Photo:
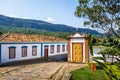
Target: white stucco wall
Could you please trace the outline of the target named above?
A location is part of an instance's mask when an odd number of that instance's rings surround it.
[[[55,44],[57,43],[53,44],[55,43],[51,44],[43,44],[43,57],[44,55],[44,46],[48,45],[46,46],[48,46],[48,56],[50,56],[62,54],[67,54],[68,52],[66,46],[67,48],[67,43],[59,43]],[[54,53],[51,54],[50,51],[51,50],[50,47],[52,45],[54,45]],[[57,45],[60,45],[60,52],[58,54],[57,49]],[[65,52],[62,52],[62,45],[65,45]]]
[[[85,63],[85,39],[83,38],[72,38],[74,39],[70,39],[70,50],[71,48],[70,52],[71,56],[70,54],[71,58],[71,61],[73,61],[72,54],[72,43],[83,43],[83,63]]]
[[[29,59],[37,58],[41,57],[41,44],[1,44],[1,61],[2,63],[15,61]],[[9,47],[11,46],[15,46],[16,48],[16,57],[11,59],[9,59]],[[22,52],[21,51],[22,47],[21,49],[22,46],[27,46],[27,56],[26,57],[22,57]],[[32,55],[32,46],[37,46],[37,55],[33,56]]]
[[[67,43],[62,42],[64,43],[60,42],[62,43],[57,42],[59,43],[46,43],[48,44],[44,43],[2,43],[1,46],[1,63],[4,63],[9,62],[22,60],[31,59],[37,58],[44,57],[44,46],[47,45],[48,45],[49,49],[48,48],[49,52],[48,50],[48,56],[58,55],[63,54],[67,54],[68,52],[66,46],[67,48]],[[15,58],[9,59],[9,47],[11,47],[12,46],[16,47],[16,51]],[[27,56],[26,57],[22,57],[22,48],[21,47],[23,46],[27,46]],[[37,46],[37,55],[33,56],[32,55],[32,46]],[[54,53],[51,54],[50,51],[50,46],[53,45],[54,45]],[[57,51],[57,45],[60,45],[60,51],[58,54]],[[62,45],[65,45],[65,52],[62,52]]]

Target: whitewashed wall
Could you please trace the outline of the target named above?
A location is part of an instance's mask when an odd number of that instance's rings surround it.
[[[2,63],[15,61],[29,59],[37,58],[41,57],[41,44],[1,44],[1,61]],[[10,46],[15,46],[16,48],[16,57],[11,59],[9,59],[9,47],[12,47]],[[22,46],[27,46],[27,56],[26,57],[22,57],[22,51],[21,53],[22,49],[21,51],[22,47],[21,49]],[[32,56],[32,46],[37,46],[37,55],[36,56]]]
[[[119,58],[120,59],[118,56],[113,56],[109,54],[106,54],[105,57],[105,61],[108,62],[116,62],[118,60],[115,58]]]
[[[102,48],[101,48],[98,46],[93,46],[93,57],[103,57],[102,54],[98,54],[98,52],[101,52],[99,51],[104,49]],[[116,62],[117,60],[115,59],[120,57],[117,56],[113,56],[109,54],[109,57],[108,54],[106,54],[105,57],[105,61],[107,62]],[[103,62],[105,62],[102,60],[97,60]]]
[[[83,38],[75,38],[77,39],[74,38],[72,39],[70,39],[70,50],[71,48],[70,53],[71,55],[70,56],[72,57],[72,43],[83,43],[83,63],[85,63],[85,39]],[[72,59],[71,57],[71,61],[73,61],[73,57]]]
[[[48,48],[48,56],[51,56],[63,54],[67,54],[68,52],[66,46],[67,48],[67,43],[55,43],[49,44],[50,43],[46,44],[43,44],[43,57],[44,55],[44,46],[46,46],[47,44]],[[52,45],[54,45],[54,53],[51,54],[50,51],[51,50],[50,47]],[[58,54],[57,49],[57,45],[60,45],[60,52]],[[62,45],[65,45],[65,52],[62,52]]]

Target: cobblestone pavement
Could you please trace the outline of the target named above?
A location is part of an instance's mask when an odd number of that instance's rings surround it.
[[[70,72],[77,69],[87,66],[87,64],[82,64],[74,63],[70,63],[66,62],[64,66],[58,71],[52,79],[53,80],[69,80],[71,76]]]
[[[67,73],[73,70],[77,69],[81,67],[86,66],[86,64],[77,64],[73,63],[61,62],[42,62],[44,63],[40,63],[25,65],[10,66],[6,66],[0,67],[0,80],[54,80],[52,79],[57,80],[58,78],[55,78],[53,77],[58,75],[59,77],[60,78],[61,78],[60,76],[63,76],[65,72],[66,73],[67,71]]]

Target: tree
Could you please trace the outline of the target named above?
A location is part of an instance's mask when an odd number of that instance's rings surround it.
[[[93,56],[93,44],[92,35],[90,35],[89,38],[89,46],[91,55]]]
[[[85,20],[84,25],[91,25],[91,27],[96,28],[100,28],[106,31],[112,35],[115,34],[113,35],[120,38],[120,0],[78,0],[79,4],[77,8],[76,7],[75,16],[76,16],[81,18],[82,16],[86,21]]]
[[[106,54],[110,54],[114,56],[116,55],[120,56],[120,0],[78,0],[79,4],[80,5],[76,8],[75,15],[80,18],[82,17],[83,18],[87,21],[84,22],[84,25],[91,25],[91,27],[96,28],[100,28],[106,31],[111,35],[115,37],[110,37],[106,40],[109,40],[105,43],[103,44],[105,45],[104,50],[100,51],[99,53],[103,54],[103,58],[105,58],[104,55]],[[120,68],[119,66],[120,66],[120,65],[117,65],[118,64],[120,64],[120,61],[117,57],[117,63],[116,62],[109,65],[100,62],[96,60],[96,62],[98,62],[98,63],[103,69],[109,78],[111,80],[120,80],[120,74],[119,74],[115,72],[119,72]],[[112,68],[117,67],[117,69],[114,69]],[[112,65],[113,64],[115,65]]]
[[[105,72],[107,76],[107,80],[120,80],[120,72],[119,74],[120,66],[120,58],[118,58],[120,55],[120,41],[118,41],[118,39],[112,37],[108,37],[107,41],[105,41],[107,42],[103,44],[105,45],[104,49],[99,52],[99,54],[102,54],[103,56],[103,60],[106,62],[105,54],[106,55],[107,54],[111,55],[115,57],[114,60],[116,57],[117,61],[115,62],[109,63],[103,63],[96,60],[95,61],[102,67]]]

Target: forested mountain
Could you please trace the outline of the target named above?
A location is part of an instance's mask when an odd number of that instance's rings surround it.
[[[5,32],[9,31],[10,32],[19,32],[17,33],[21,32],[22,34],[22,32],[26,33],[24,32],[28,33],[27,32],[32,34],[36,33],[34,34],[37,34],[41,32],[48,32],[46,31],[51,32],[67,32],[72,33],[76,31],[76,29],[74,27],[60,24],[54,24],[39,20],[25,19],[16,18],[4,16],[5,15],[0,15],[0,30]],[[100,35],[100,33],[94,30],[92,30],[85,28],[79,28],[79,30],[78,28],[79,32],[84,33],[84,32],[88,32],[89,34]]]

